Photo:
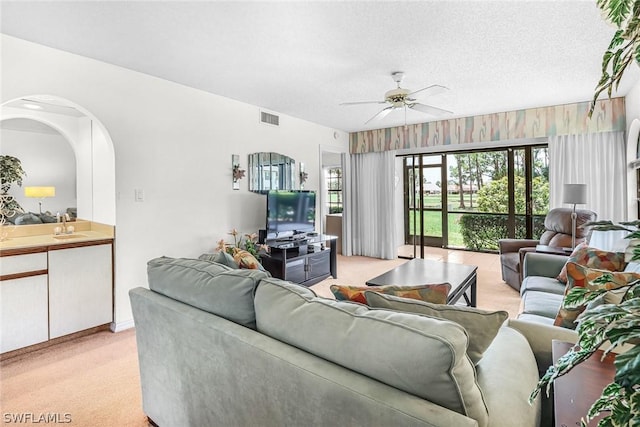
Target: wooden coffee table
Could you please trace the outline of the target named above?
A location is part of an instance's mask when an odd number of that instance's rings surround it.
[[[601,361],[603,352],[599,350],[584,362],[577,366],[570,372],[554,381],[554,418],[556,427],[567,426],[579,426],[582,418],[586,416],[591,406],[600,396],[604,388],[613,381],[615,374],[615,368],[613,364],[615,357],[614,353],[608,354],[606,358]],[[571,348],[572,344],[553,339],[552,344],[552,354],[554,363]],[[598,416],[588,424],[595,427],[602,416]]]
[[[381,275],[367,281],[366,284],[372,286],[391,285],[410,286],[447,282],[452,285],[447,300],[447,304],[454,305],[460,298],[464,298],[468,306],[476,307],[477,299],[477,266],[427,260],[415,258]],[[470,298],[465,292],[470,288]]]

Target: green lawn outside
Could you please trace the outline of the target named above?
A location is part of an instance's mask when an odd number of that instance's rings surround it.
[[[423,200],[423,207],[428,208],[441,208],[441,195],[424,195]],[[448,210],[460,210],[460,199],[458,194],[450,194],[448,197]],[[473,195],[473,208],[471,208],[471,195],[467,194],[464,195],[465,211],[471,212],[476,210],[477,206],[477,195]]]
[[[423,211],[424,225],[424,235],[429,236],[442,237],[442,214],[438,211]],[[450,213],[448,216],[448,236],[449,246],[464,247],[464,244],[459,224],[459,218],[462,214]],[[414,228],[413,224],[415,212],[410,210],[409,215],[409,225],[410,235],[414,235]],[[417,220],[416,226],[419,230],[420,224]]]

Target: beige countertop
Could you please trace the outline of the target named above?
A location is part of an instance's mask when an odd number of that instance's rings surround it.
[[[34,248],[41,247],[45,248],[54,246],[67,245],[110,239],[114,239],[114,227],[109,225],[101,224],[88,221],[69,222],[68,225],[73,225],[75,229],[73,233],[54,236],[54,228],[60,226],[60,224],[53,224],[10,226],[4,226],[2,232],[6,235],[4,240],[0,240],[0,251],[4,250]]]

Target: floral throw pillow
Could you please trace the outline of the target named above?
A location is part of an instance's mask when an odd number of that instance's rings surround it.
[[[250,253],[248,251],[235,248],[234,251],[233,259],[237,264],[239,268],[250,269],[255,269],[264,270],[264,269],[258,260]]]
[[[626,264],[624,259],[625,253],[610,252],[590,247],[584,242],[576,246],[565,265],[556,279],[561,282],[566,284],[568,280],[567,275],[567,266],[570,261],[587,267],[612,271],[624,271]]]
[[[399,297],[410,298],[424,301],[436,304],[446,304],[448,294],[451,288],[450,283],[444,283],[440,284],[429,284],[413,286],[386,285],[380,286],[364,286],[332,285],[330,287],[331,291],[337,300],[346,300],[366,304],[365,291],[371,291]]]
[[[591,289],[603,289],[612,290],[620,288],[637,279],[640,279],[640,273],[628,272],[614,272],[606,270],[591,268],[572,262],[567,262],[567,269],[568,281],[565,290],[565,296],[575,287],[585,287]],[[566,308],[563,301],[555,320],[554,325],[571,329],[575,329],[577,326],[576,318],[585,310],[586,306],[581,306],[573,308]],[[591,283],[592,281],[608,274],[606,283],[598,284]]]

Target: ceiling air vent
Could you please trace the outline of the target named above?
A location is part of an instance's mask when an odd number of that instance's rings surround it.
[[[263,123],[275,126],[279,126],[279,116],[262,111],[261,112],[261,123]]]

